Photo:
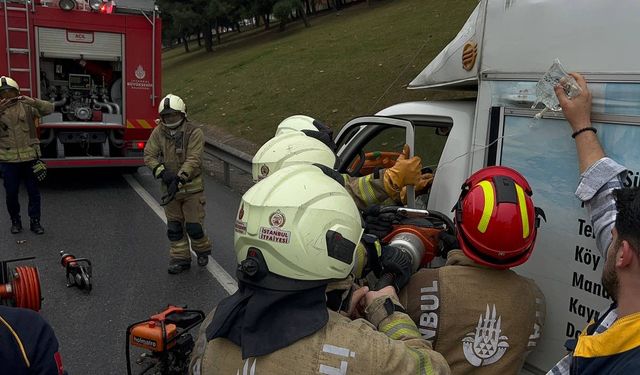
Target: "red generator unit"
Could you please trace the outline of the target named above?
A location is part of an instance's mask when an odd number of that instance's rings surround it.
[[[135,167],[143,165],[143,149],[155,125],[157,103],[161,94],[161,22],[154,0],[72,0],[0,0],[0,30],[4,30],[4,37],[0,38],[0,51],[6,51],[6,58],[0,57],[0,74],[10,76],[17,81],[23,94],[49,101],[55,105],[55,112],[41,118],[38,127],[42,157],[49,167]]]

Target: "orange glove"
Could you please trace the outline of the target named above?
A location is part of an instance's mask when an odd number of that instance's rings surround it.
[[[423,194],[427,193],[433,182],[434,176],[432,173],[426,173],[421,175],[418,181],[415,186],[415,195],[416,197]],[[407,199],[406,186],[402,188],[401,195],[401,200],[403,205],[407,203]]]
[[[404,145],[403,152],[398,158],[394,166],[385,170],[384,179],[384,188],[388,195],[396,202],[400,201],[400,195],[402,188],[408,185],[417,185],[421,175],[422,166],[420,157],[415,156],[409,159],[409,145]]]

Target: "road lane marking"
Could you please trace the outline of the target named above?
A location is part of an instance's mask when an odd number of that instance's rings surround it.
[[[157,201],[144,188],[131,174],[126,174],[122,176],[127,182],[142,199],[165,224],[167,223],[164,211]],[[210,254],[209,257],[209,262],[206,268],[213,276],[220,285],[224,288],[227,293],[232,294],[236,292],[238,288],[237,283],[220,265]],[[191,253],[196,256],[192,249]]]

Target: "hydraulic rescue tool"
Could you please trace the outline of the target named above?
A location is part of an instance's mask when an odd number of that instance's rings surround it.
[[[92,264],[87,258],[77,258],[73,255],[60,251],[61,259],[60,263],[64,267],[66,271],[67,287],[76,286],[80,289],[88,291],[86,292],[91,292],[92,288],[91,277],[92,279]]]
[[[388,206],[380,208],[380,214],[395,214],[391,231],[381,241],[383,245],[395,247],[408,255],[411,261],[412,272],[416,272],[419,268],[427,266],[435,257],[444,254],[440,238],[440,233],[445,232],[455,236],[455,227],[453,221],[446,215],[437,211],[393,206]],[[379,290],[386,286],[392,285],[396,275],[389,273],[383,273],[374,286],[374,290]]]
[[[0,304],[29,309],[39,311],[41,307],[41,291],[38,271],[36,267],[18,266],[10,270],[7,264],[16,262],[35,259],[35,257],[22,258],[0,261]]]
[[[205,314],[199,310],[187,310],[186,308],[170,305],[163,311],[146,320],[135,323],[129,326],[126,333],[126,352],[127,374],[132,375],[130,353],[131,345],[140,348],[150,351],[141,354],[135,362],[143,368],[135,374],[165,375],[179,375],[188,373],[189,358],[195,342],[189,331],[199,325],[205,318]]]

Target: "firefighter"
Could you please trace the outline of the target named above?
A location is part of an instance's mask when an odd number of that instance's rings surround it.
[[[169,94],[159,103],[159,125],[153,131],[145,147],[144,154],[145,163],[152,171],[154,176],[161,180],[162,200],[167,220],[167,235],[170,241],[170,260],[168,270],[169,274],[177,274],[191,267],[190,243],[197,256],[198,266],[207,266],[212,245],[203,228],[205,213],[205,201],[203,179],[201,173],[201,167],[204,144],[204,136],[201,128],[188,121],[185,104],[181,98],[175,95]]]
[[[22,231],[19,200],[18,196],[21,182],[25,183],[29,197],[28,210],[31,231],[39,235],[44,233],[44,229],[41,224],[41,199],[37,181],[44,179],[46,172],[46,165],[39,160],[40,151],[36,120],[39,117],[52,113],[54,109],[53,103],[25,96],[20,96],[20,90],[16,81],[9,77],[1,76],[0,81],[0,161],[3,174],[7,208],[12,222],[11,233],[16,234]]]
[[[533,205],[531,188],[525,178],[513,169],[500,166],[485,168],[475,173],[464,183],[459,200],[454,209],[457,236],[443,236],[448,248],[461,249],[449,251],[445,267],[430,269],[421,269],[412,276],[408,284],[400,293],[400,300],[413,320],[418,325],[423,337],[433,343],[433,348],[444,355],[454,374],[517,374],[524,363],[526,357],[539,343],[544,321],[545,307],[544,296],[533,280],[522,277],[510,269],[527,261],[533,250],[540,218],[545,214]]]
[[[62,375],[67,374],[64,370],[61,357],[58,351],[58,341],[52,328],[39,313],[31,310],[0,305],[0,373],[15,375]]]
[[[369,206],[378,204],[387,205],[398,205],[406,202],[406,185],[415,185],[417,194],[426,193],[433,180],[433,173],[421,173],[421,159],[416,156],[409,158],[409,147],[405,146],[402,153],[393,167],[377,171],[367,176],[355,177],[332,171],[336,161],[336,156],[331,147],[330,137],[321,136],[326,132],[316,130],[304,129],[299,131],[287,129],[283,132],[279,126],[278,135],[266,142],[256,153],[252,161],[252,174],[255,182],[268,176],[279,169],[290,165],[314,163],[324,167],[327,173],[333,174],[335,178],[343,182],[344,186],[351,194],[359,209],[363,210]]]
[[[427,341],[422,339],[415,325],[404,312],[392,286],[374,292],[364,288],[354,292],[353,307],[363,303],[366,319],[353,320],[326,308],[326,292],[329,282],[347,279],[353,266],[355,249],[362,233],[361,220],[357,207],[343,187],[313,165],[296,165],[281,170],[253,187],[243,196],[236,218],[234,246],[238,263],[239,291],[219,303],[194,349],[189,371],[203,375],[240,373],[247,374],[445,374],[450,372],[443,357],[431,349]]]

